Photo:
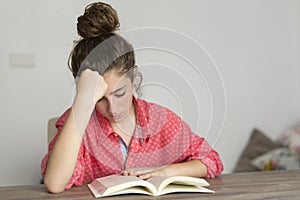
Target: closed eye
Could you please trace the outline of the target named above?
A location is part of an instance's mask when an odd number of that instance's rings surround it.
[[[124,96],[126,92],[124,92],[120,94],[113,94],[117,97],[121,97]]]
[[[126,94],[125,90],[123,93],[118,94],[114,94],[114,97],[115,95],[118,99],[119,98],[125,95]],[[104,99],[106,99],[106,97],[102,97],[102,98],[97,101],[99,102],[103,102]]]

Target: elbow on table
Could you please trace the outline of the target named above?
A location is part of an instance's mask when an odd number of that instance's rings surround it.
[[[65,190],[65,186],[64,184],[60,184],[56,181],[46,176],[44,178],[44,184],[48,192],[51,193],[55,194],[64,192]]]

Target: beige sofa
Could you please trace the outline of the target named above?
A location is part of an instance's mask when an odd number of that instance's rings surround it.
[[[49,118],[48,125],[48,144],[49,144],[56,134],[57,133],[57,129],[55,125],[55,124],[59,117],[55,117],[50,119]]]

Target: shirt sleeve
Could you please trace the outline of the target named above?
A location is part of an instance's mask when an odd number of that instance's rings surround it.
[[[189,151],[190,153],[188,160],[200,160],[207,168],[208,172],[205,178],[213,178],[221,174],[223,170],[223,165],[219,155],[208,143],[205,139],[198,136],[196,136],[191,146]]]
[[[78,155],[76,164],[72,175],[68,183],[67,184],[65,189],[69,189],[74,185],[78,186],[83,184],[84,171],[85,167],[84,156],[83,158],[84,153],[84,149],[83,144],[81,144]],[[68,115],[70,111],[70,109],[69,109],[57,120],[56,124],[57,130],[58,130],[56,136],[53,138],[49,144],[48,150],[47,154],[43,157],[41,164],[41,173],[43,177],[44,177],[46,170],[49,157],[56,142],[59,135],[60,134]]]
[[[187,123],[184,122],[181,118],[171,111],[169,109],[168,119],[171,124],[177,124],[176,134],[178,135],[177,137],[180,141],[178,146],[183,143],[189,144],[186,149],[184,146],[183,154],[180,159],[181,161],[200,160],[207,168],[208,172],[205,178],[213,178],[221,174],[223,170],[223,165],[219,155],[209,144],[206,139],[201,137],[193,132],[192,131]]]

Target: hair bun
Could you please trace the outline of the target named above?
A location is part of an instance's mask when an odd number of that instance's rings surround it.
[[[104,34],[111,33],[115,31],[119,28],[119,21],[116,10],[114,9],[109,5],[101,2],[96,2],[98,3],[93,3],[89,5],[85,8],[85,13],[79,17],[77,19],[77,30],[79,35],[84,38],[91,38],[99,36]]]

